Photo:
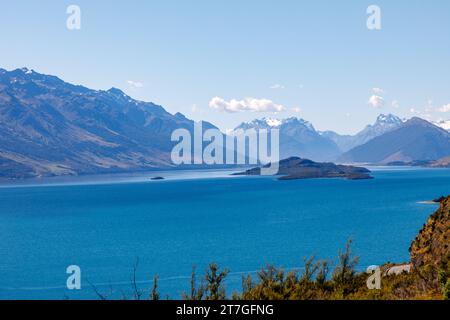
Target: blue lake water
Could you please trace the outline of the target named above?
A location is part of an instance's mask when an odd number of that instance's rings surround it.
[[[419,202],[450,194],[450,169],[381,168],[374,171],[375,180],[350,181],[335,179],[280,181],[267,177],[228,177],[227,172],[200,174],[203,179],[196,179],[193,173],[173,173],[167,181],[148,181],[148,177],[128,179],[123,177],[113,183],[114,179],[88,183],[84,181],[71,185],[63,184],[42,186],[0,187],[0,299],[97,299],[91,284],[112,299],[132,295],[131,278],[135,261],[139,258],[137,273],[138,285],[148,294],[154,274],[158,274],[161,294],[179,299],[182,291],[188,291],[192,266],[196,265],[201,274],[212,261],[231,270],[227,284],[228,292],[239,289],[242,273],[251,273],[270,263],[289,269],[301,268],[304,257],[314,255],[318,258],[336,260],[337,253],[350,237],[354,242],[354,252],[361,258],[360,267],[389,262],[408,262],[408,247],[436,206]],[[66,289],[66,268],[70,265],[79,265],[82,271],[82,291],[70,291]]]

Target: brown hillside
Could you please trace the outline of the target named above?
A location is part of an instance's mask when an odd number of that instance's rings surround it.
[[[440,267],[448,262],[450,257],[450,196],[441,201],[440,207],[429,219],[412,244],[410,249],[411,261],[415,269],[428,266]]]

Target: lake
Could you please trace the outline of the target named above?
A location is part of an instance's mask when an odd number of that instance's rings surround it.
[[[0,299],[97,299],[91,284],[110,298],[120,299],[123,295],[132,297],[131,279],[134,265],[138,259],[137,276],[139,287],[147,293],[151,289],[153,276],[158,274],[161,297],[180,298],[181,291],[188,291],[192,266],[197,265],[197,272],[202,274],[210,262],[215,262],[231,271],[227,284],[227,294],[240,289],[242,274],[253,273],[269,263],[289,269],[302,268],[304,258],[314,255],[319,259],[329,259],[333,264],[339,250],[343,249],[348,239],[352,239],[354,252],[360,257],[360,269],[388,262],[407,262],[410,244],[429,216],[438,206],[421,203],[450,193],[450,169],[393,168],[376,168],[373,172],[375,179],[356,181],[333,179],[278,181],[272,177],[230,177],[228,171],[176,172],[77,180],[55,180],[45,185],[3,185],[0,189]],[[66,289],[66,268],[70,265],[79,265],[82,273],[82,291],[70,291]],[[167,175],[169,179],[161,181],[149,181],[151,176]]]

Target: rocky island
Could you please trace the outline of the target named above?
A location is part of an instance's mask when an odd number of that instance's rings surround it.
[[[320,163],[310,160],[297,157],[290,157],[279,162],[279,168],[278,175],[281,176],[277,179],[282,180],[309,179],[314,178],[343,178],[351,180],[371,179],[373,178],[370,174],[370,170],[362,167],[349,166],[345,165],[337,165],[333,163]],[[261,168],[257,167],[238,173],[232,175],[243,175],[256,176],[261,174]]]

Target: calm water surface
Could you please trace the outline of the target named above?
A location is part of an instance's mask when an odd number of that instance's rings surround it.
[[[270,263],[290,269],[302,267],[304,257],[313,255],[333,261],[350,237],[354,242],[354,250],[361,260],[360,267],[388,262],[403,262],[408,260],[409,245],[436,206],[419,203],[450,193],[450,170],[438,169],[378,168],[373,173],[375,180],[351,181],[332,179],[281,181],[266,177],[229,177],[227,171],[200,173],[170,173],[166,181],[148,181],[148,177],[138,176],[78,181],[73,185],[66,185],[67,181],[57,181],[59,185],[33,186],[18,186],[5,185],[0,188],[0,299],[24,298],[29,299],[96,299],[90,283],[95,284],[99,291],[115,299],[132,293],[130,281],[135,261],[139,259],[137,274],[140,287],[147,291],[151,288],[153,275],[159,275],[161,295],[179,299],[182,290],[189,291],[189,279],[193,264],[201,274],[211,261],[230,268],[231,273],[227,283],[229,291],[239,289],[242,274],[253,272]],[[68,265],[79,265],[82,270],[82,290],[77,292],[65,290]]]

